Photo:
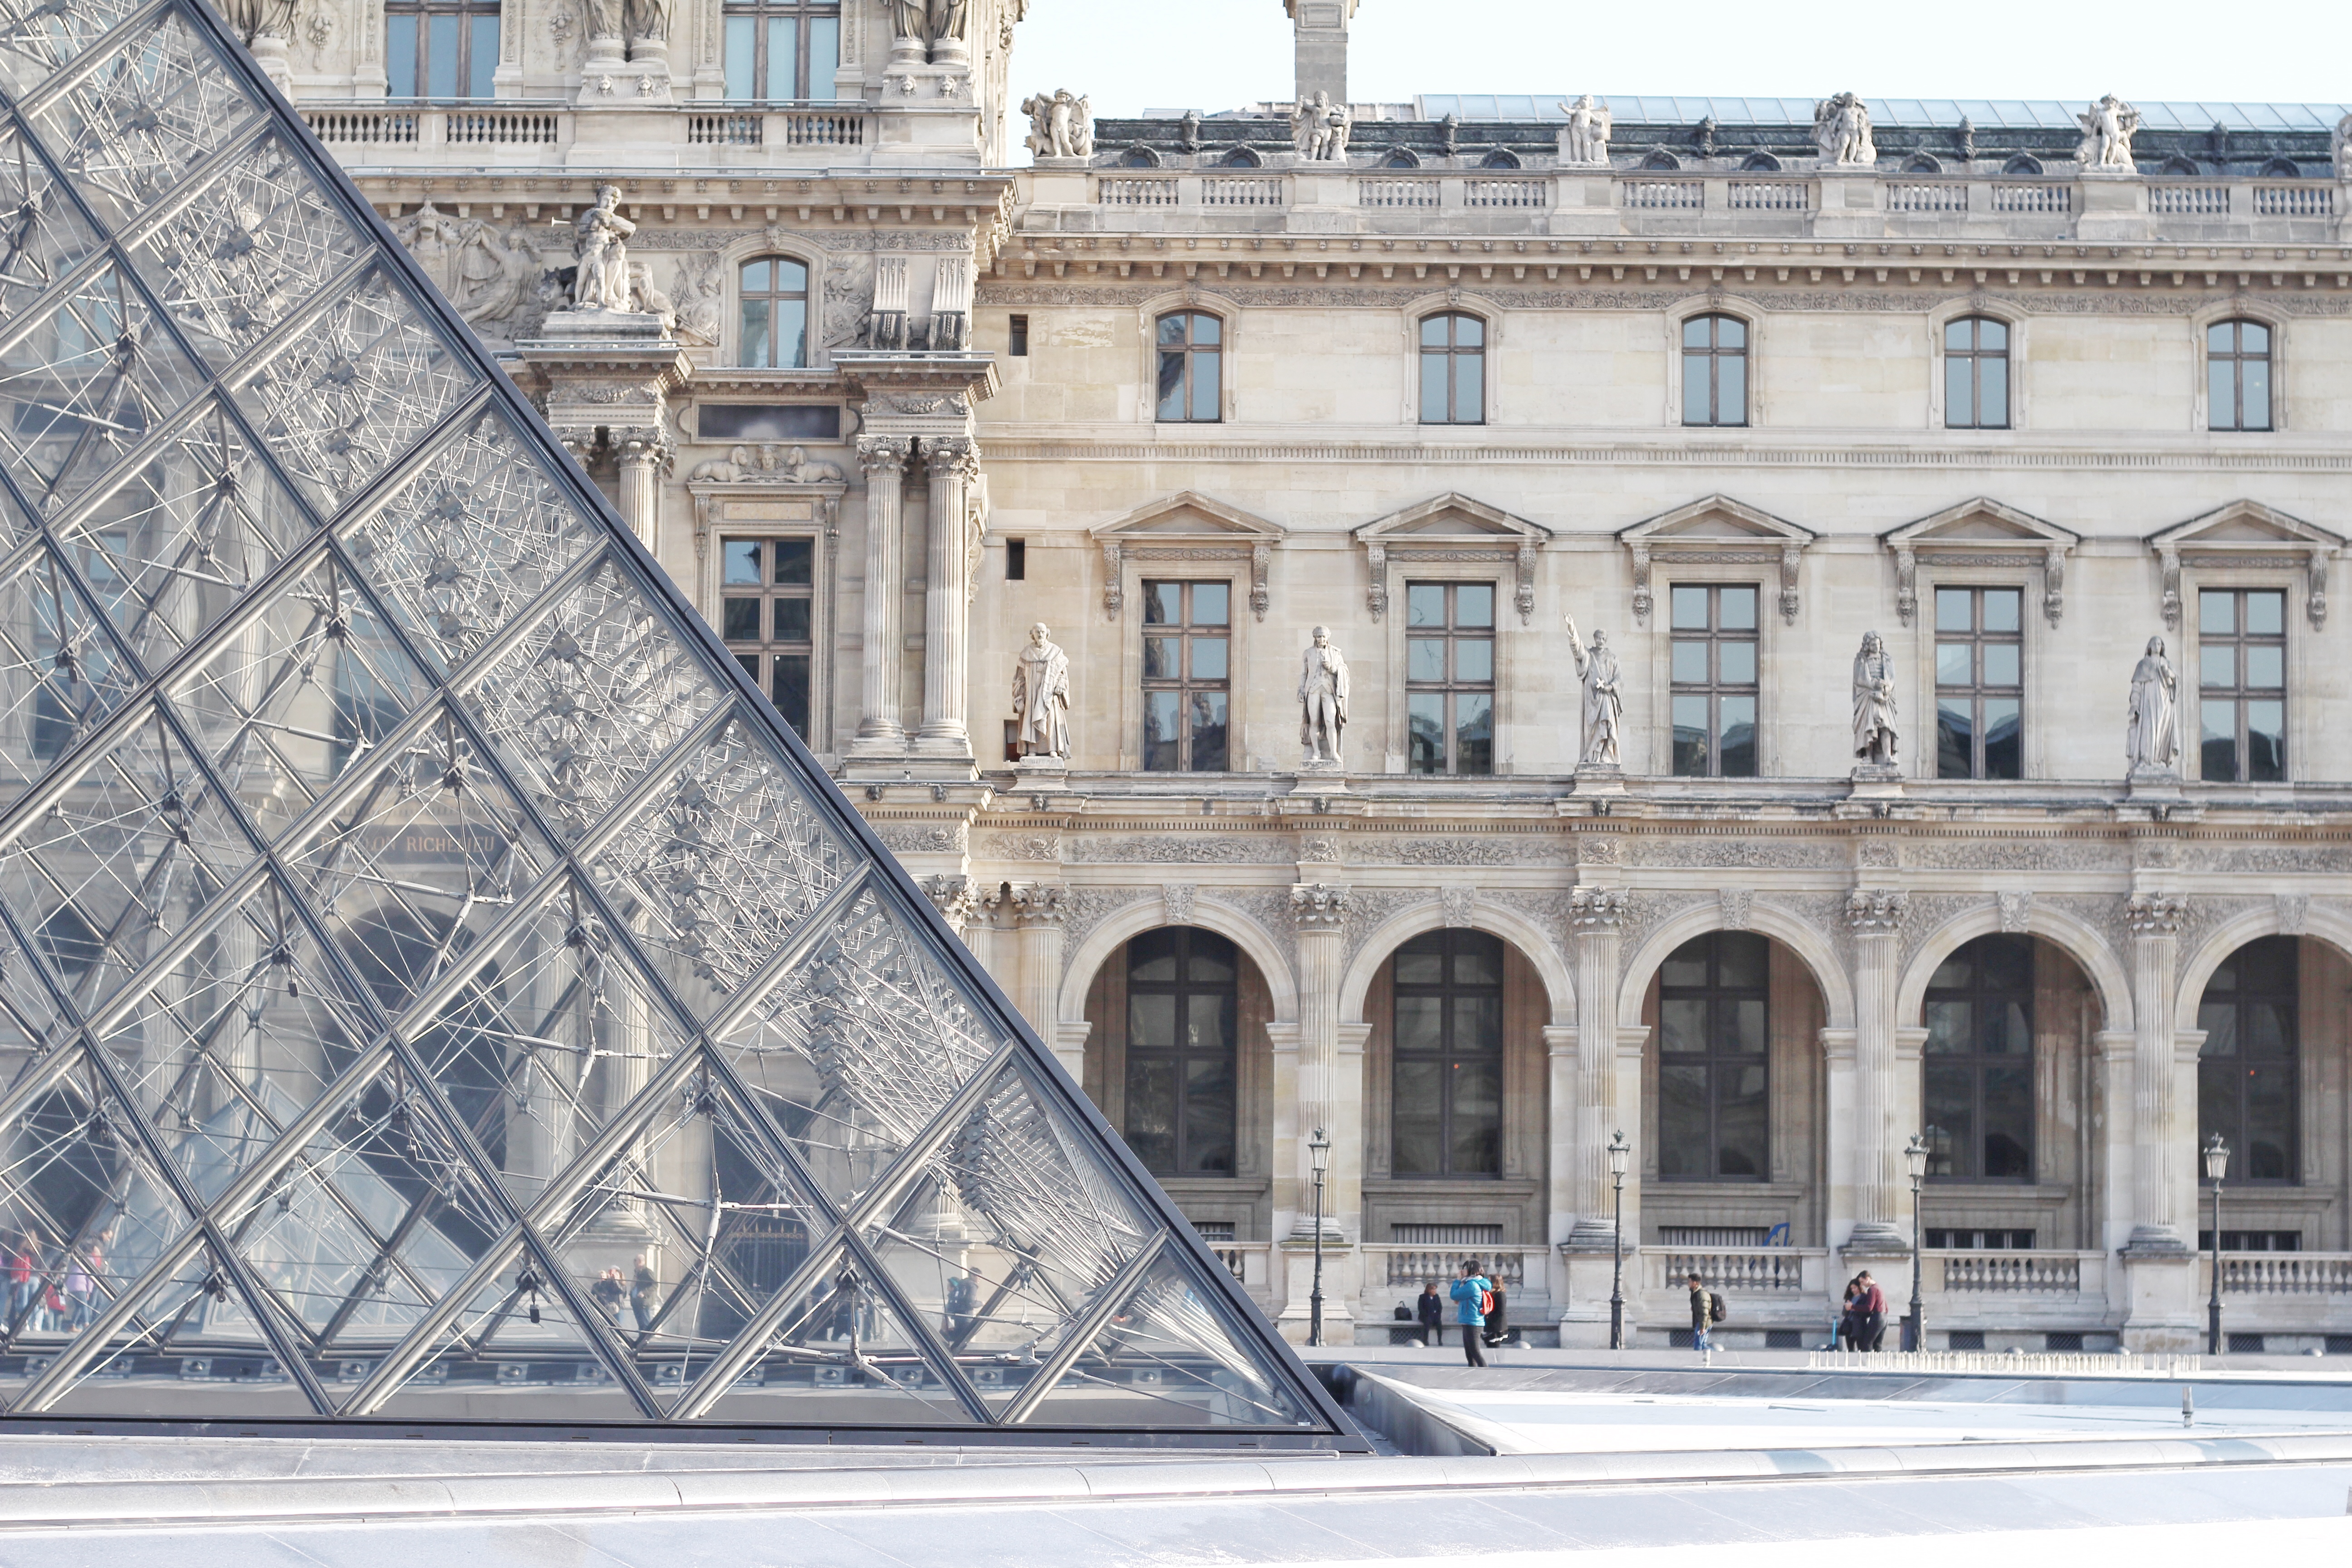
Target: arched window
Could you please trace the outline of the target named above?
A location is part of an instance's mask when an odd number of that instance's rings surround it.
[[[1236,1035],[1238,958],[1232,942],[1206,931],[1179,927],[1155,931],[1135,938],[1128,946],[1128,1031],[1126,1049],[1126,1140],[1154,1174],[1229,1176],[1234,1173],[1236,1136]]]
[[[800,368],[807,366],[808,280],[805,265],[784,257],[762,257],[743,264],[740,270],[740,363],[745,366],[761,368]]]
[[[1522,160],[1507,149],[1497,149],[1486,154],[1481,161],[1480,167],[1491,169],[1518,169],[1523,167]]]
[[[2271,330],[2261,322],[2232,319],[2207,328],[2209,428],[2219,431],[2266,431],[2273,428]]]
[[[492,77],[499,57],[499,0],[385,0],[385,68],[390,97],[442,100],[492,97]]]
[[[2008,428],[2010,424],[2009,328],[2004,322],[1986,317],[1967,317],[1948,322],[1944,329],[1945,424],[1949,428]]]
[[[1157,419],[1163,422],[1217,422],[1221,417],[1223,323],[1217,316],[1201,311],[1177,311],[1158,318],[1156,334],[1158,351]]]
[[[2199,1009],[2199,1026],[2205,1034],[2199,1058],[2199,1142],[2218,1132],[2231,1150],[2228,1182],[2293,1184],[2299,1174],[2299,942],[2294,937],[2268,937],[2249,943],[2228,957],[2210,978]]]
[[[1420,422],[1423,424],[1484,424],[1484,395],[1485,324],[1479,317],[1459,312],[1446,312],[1424,318],[1420,326],[1421,382]]]
[[[1929,980],[1924,1014],[1928,1034],[1923,1048],[1925,1123],[1930,1130],[1929,1176],[1953,1181],[2032,1181],[2033,1177],[2033,943],[2029,937],[1992,934],[1967,943],[1946,959]]]
[[[1746,323],[1734,316],[1710,314],[1694,317],[1683,324],[1683,423],[1687,426],[1738,426],[1747,425],[1748,331]]]
[[[1393,961],[1391,1174],[1398,1176],[1499,1176],[1501,1168],[1503,943],[1494,935],[1449,928],[1414,938],[1397,949]]]
[[[839,61],[840,0],[726,0],[724,10],[724,68],[727,99],[737,101],[783,101],[835,99],[835,79]]]
[[[1769,942],[1753,932],[1715,931],[1690,941],[1670,954],[1660,970],[1659,1037],[1659,1172],[1662,1178],[1695,1181],[1760,1181],[1769,1176],[1768,1084]]]
[[[1237,146],[1221,160],[1222,166],[1240,168],[1263,168],[1263,158],[1248,146]]]
[[[1394,169],[1408,169],[1421,167],[1421,160],[1409,149],[1400,145],[1391,150],[1381,163],[1380,167]]]

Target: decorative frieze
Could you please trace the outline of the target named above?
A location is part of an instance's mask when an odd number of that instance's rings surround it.
[[[910,823],[880,822],[871,825],[886,847],[898,854],[933,854],[960,852],[966,847],[967,828],[961,824]]]
[[[1286,836],[1252,837],[1205,835],[1181,835],[1081,837],[1076,840],[1071,859],[1079,863],[1206,864],[1281,864],[1295,860],[1293,842]]]

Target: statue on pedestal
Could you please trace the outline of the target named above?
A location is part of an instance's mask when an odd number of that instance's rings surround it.
[[[1569,118],[1561,144],[1562,163],[1580,166],[1601,166],[1610,163],[1609,144],[1613,127],[1611,110],[1596,103],[1592,94],[1581,94],[1573,104],[1559,105]]]
[[[1067,763],[1071,750],[1067,716],[1069,688],[1069,663],[1066,652],[1048,639],[1049,629],[1042,621],[1029,628],[1029,646],[1019,655],[1012,684],[1012,710],[1017,721],[1017,744],[1024,763],[1035,759]]]
[[[1853,668],[1853,754],[1870,768],[1891,769],[1896,765],[1898,738],[1894,666],[1878,632],[1866,632]]]
[[[1565,618],[1570,650],[1582,685],[1582,745],[1579,767],[1616,768],[1622,766],[1621,730],[1623,703],[1620,689],[1621,671],[1616,654],[1608,647],[1605,631],[1595,631],[1589,650],[1580,638],[1572,615]]]
[[[1298,694],[1302,708],[1301,742],[1307,768],[1339,769],[1343,763],[1342,741],[1349,698],[1349,671],[1340,650],[1331,644],[1328,626],[1313,627],[1311,647],[1305,651],[1303,674]]]
[[[1298,100],[1290,117],[1295,148],[1301,158],[1312,161],[1344,161],[1351,122],[1347,106],[1331,103],[1328,91],[1318,90],[1310,100]]]
[[[2132,676],[2126,736],[2128,776],[2179,776],[2181,752],[2177,672],[2168,659],[2163,637],[2152,637]]]
[[[1867,106],[1850,90],[1817,103],[1814,137],[1822,162],[1826,165],[1856,166],[1874,164],[1877,159]]]
[[[2077,157],[2085,168],[2133,171],[2136,167],[2130,142],[2142,121],[2137,110],[2110,92],[2090,106],[2089,111],[2075,116],[2084,132]]]
[[[599,186],[595,202],[574,220],[574,252],[576,267],[572,300],[574,310],[625,312],[632,310],[632,285],[625,240],[635,232],[635,225],[616,214],[621,194],[617,185]]]

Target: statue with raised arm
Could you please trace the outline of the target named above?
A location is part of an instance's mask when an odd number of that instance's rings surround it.
[[[1562,144],[1563,162],[1580,166],[1603,166],[1610,163],[1609,144],[1613,127],[1611,110],[1598,104],[1591,93],[1581,94],[1573,104],[1560,103],[1559,107],[1569,116]]]
[[[1302,99],[1296,104],[1290,117],[1294,145],[1299,156],[1309,161],[1332,161],[1343,159],[1349,125],[1348,111],[1344,105],[1333,105],[1327,91],[1318,90],[1311,99]]]
[[[1066,653],[1048,639],[1049,628],[1042,622],[1029,628],[1029,642],[1018,657],[1012,687],[1012,710],[1017,721],[1016,739],[1022,759],[1042,758],[1066,761],[1071,751],[1067,715],[1069,689],[1069,664]]]
[[[2177,672],[2168,659],[2163,637],[2151,637],[2132,675],[2127,723],[2126,752],[2129,776],[2158,775],[2178,776],[2181,755]]]
[[[1302,708],[1301,742],[1307,767],[1338,768],[1343,762],[1342,740],[1349,700],[1349,671],[1340,650],[1331,643],[1328,626],[1313,627],[1311,646],[1305,651],[1303,674],[1298,694]]]
[[[1622,763],[1621,731],[1623,703],[1620,689],[1621,672],[1617,657],[1608,645],[1605,631],[1595,631],[1589,650],[1581,640],[1572,615],[1565,617],[1570,647],[1582,688],[1582,744],[1580,767],[1620,767]]]
[[[1897,763],[1897,709],[1893,662],[1878,632],[1866,632],[1853,667],[1853,754],[1869,765],[1889,767]]]
[[[2140,112],[2110,92],[2090,106],[2089,111],[2075,116],[2084,132],[2077,156],[2084,167],[2128,171],[2136,169],[2130,142],[2141,123]]]
[[[616,185],[599,186],[595,202],[573,220],[576,270],[573,291],[573,308],[580,310],[629,311],[632,308],[632,284],[625,240],[635,232],[635,225],[617,214],[621,193]]]
[[[1821,160],[1826,165],[1853,166],[1875,164],[1876,155],[1869,113],[1865,103],[1850,90],[1817,103],[1814,138]]]

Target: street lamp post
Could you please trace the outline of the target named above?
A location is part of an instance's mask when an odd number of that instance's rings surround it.
[[[1622,1191],[1630,1163],[1630,1147],[1621,1129],[1614,1133],[1606,1152],[1613,1185],[1614,1198],[1612,1291],[1611,1300],[1611,1349],[1614,1351],[1623,1350],[1622,1242]]]
[[[1922,1279],[1921,1194],[1929,1152],[1928,1138],[1937,1131],[1931,1127],[1914,1136],[1905,1150],[1913,1199],[1912,1279],[1909,1310],[1912,1351],[1926,1351]]]
[[[2210,1256],[2211,1279],[2209,1309],[2208,1354],[2218,1355],[2221,1348],[2221,1267],[2220,1259],[2221,1231],[2221,1190],[2231,1151],[2218,1131],[2210,1136],[2202,1151],[2205,1173],[2212,1188],[2212,1213]]]
[[[1323,1214],[1326,1175],[1331,1145],[1326,1130],[1318,1126],[1312,1134],[1308,1143],[1314,1188],[1313,1275],[1310,1295],[1310,1326],[1308,1342],[1311,1347],[1321,1345],[1323,1309],[1322,1274]]]

